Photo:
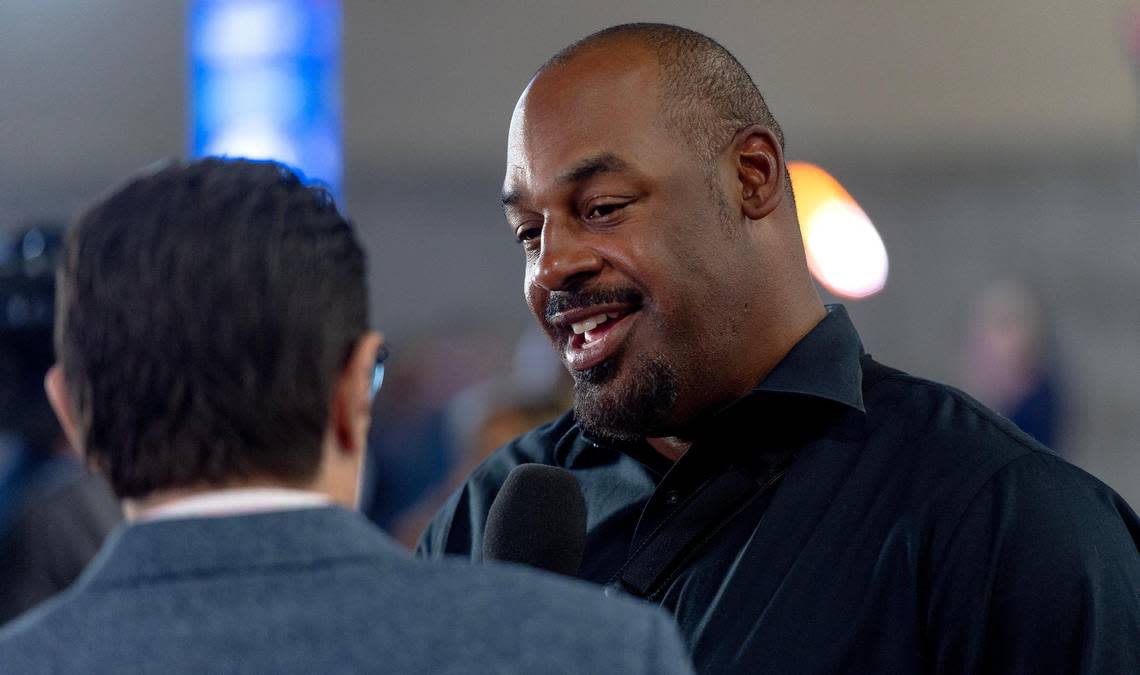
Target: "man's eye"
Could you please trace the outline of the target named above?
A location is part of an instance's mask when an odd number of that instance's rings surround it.
[[[589,206],[586,213],[585,218],[587,220],[604,219],[614,214],[624,208],[627,204],[623,202],[615,202],[613,203],[602,203]]]
[[[516,237],[520,243],[525,243],[533,240],[539,237],[541,233],[541,228],[537,227],[525,227],[519,229],[516,233]]]

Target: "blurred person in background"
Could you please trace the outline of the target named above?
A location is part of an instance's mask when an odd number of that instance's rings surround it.
[[[966,388],[981,401],[1006,417],[1043,444],[1055,450],[1064,429],[1065,401],[1059,361],[1052,342],[1046,313],[1039,297],[1024,282],[1005,280],[990,285],[977,297],[970,320],[965,356],[968,381]]]
[[[430,673],[690,673],[690,668],[672,621],[650,605],[606,598],[592,586],[527,570],[418,561],[355,511],[372,405],[385,353],[382,336],[368,326],[365,258],[350,223],[340,215],[330,195],[276,162],[207,159],[165,165],[133,179],[85,212],[68,236],[57,297],[56,363],[46,378],[50,402],[70,441],[106,476],[126,507],[129,522],[112,533],[95,562],[68,590],[0,630],[0,669],[7,673],[314,673],[347,672]]]
[[[420,541],[421,555],[482,558],[488,512],[514,468],[531,462],[562,467],[580,481],[588,508],[588,532],[581,575],[614,593],[650,599],[674,613],[701,673],[1140,673],[1140,520],[1121,497],[964,393],[897,371],[870,358],[843,306],[824,306],[810,276],[784,154],[784,134],[746,69],[710,38],[674,25],[633,24],[602,30],[560,51],[540,67],[518,100],[510,123],[502,198],[508,227],[523,251],[525,300],[575,378],[574,410],[500,447],[449,499]]]
[[[105,480],[89,472],[67,443],[52,412],[42,385],[53,360],[52,339],[54,276],[61,229],[47,224],[21,229],[0,251],[0,625],[67,587],[76,578],[98,550],[108,532],[122,519],[119,505]]]
[[[387,529],[402,543],[412,549],[432,518],[446,500],[492,452],[526,431],[555,419],[573,402],[572,381],[538,328],[532,325],[521,335],[505,374],[484,380],[466,388],[446,401],[438,428],[446,437],[448,446],[452,448],[447,475],[431,486],[424,497],[396,517]]]
[[[400,358],[385,375],[390,385],[380,394],[374,413],[375,423],[370,433],[365,482],[362,488],[361,509],[375,524],[394,532],[403,516],[421,500],[429,499],[434,487],[448,480],[449,474],[466,452],[452,413],[452,400],[479,382],[492,377],[505,359],[502,336],[479,332],[436,331],[418,335],[399,348]],[[400,392],[387,399],[385,392]]]

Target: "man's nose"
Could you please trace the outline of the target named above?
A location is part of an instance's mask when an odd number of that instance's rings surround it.
[[[541,236],[539,254],[535,263],[534,282],[548,291],[563,290],[598,273],[602,267],[603,260],[596,250],[589,245],[588,234],[573,224],[559,221],[553,218],[548,218],[548,222],[544,225]]]

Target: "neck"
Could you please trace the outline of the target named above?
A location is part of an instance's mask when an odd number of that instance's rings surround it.
[[[756,329],[747,335],[755,337],[756,348],[751,351],[749,361],[741,365],[741,371],[751,374],[749,380],[741,384],[743,388],[739,395],[745,395],[763,381],[791,350],[827,316],[827,311],[814,286],[809,286],[801,292],[801,296],[784,306],[791,307],[783,317],[763,317],[758,320]],[[765,330],[765,324],[779,323],[779,327],[769,326]]]
[[[690,410],[676,409],[674,418],[688,420],[676,435],[647,438],[647,442],[656,452],[674,462],[687,452],[706,427],[706,423],[720,411],[749,393],[764,380],[793,347],[826,317],[827,311],[814,287],[808,284],[810,292],[796,302],[784,305],[795,308],[790,316],[782,317],[777,332],[770,325],[749,336],[754,348],[746,351],[747,363],[726,369],[726,373],[746,373],[745,377],[733,381],[730,374],[723,382],[723,395],[717,399],[693,405]]]

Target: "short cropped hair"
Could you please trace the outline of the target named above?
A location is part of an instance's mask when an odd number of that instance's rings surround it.
[[[748,72],[728,50],[711,38],[695,31],[674,25],[654,23],[632,23],[610,27],[592,34],[566,47],[546,62],[539,71],[565,63],[584,51],[615,42],[630,41],[648,48],[656,56],[661,72],[661,107],[667,124],[682,135],[702,159],[711,162],[740,129],[755,124],[770,129],[783,149],[784,133]]]
[[[271,162],[212,158],[184,163],[173,163],[131,180],[85,212],[68,235],[58,278],[56,350],[73,403],[84,452],[92,465],[106,475],[119,497],[141,497],[162,489],[225,484],[252,477],[270,477],[299,485],[316,477],[335,382],[357,342],[368,330],[365,256],[350,225],[325,189],[309,185],[285,166]]]

